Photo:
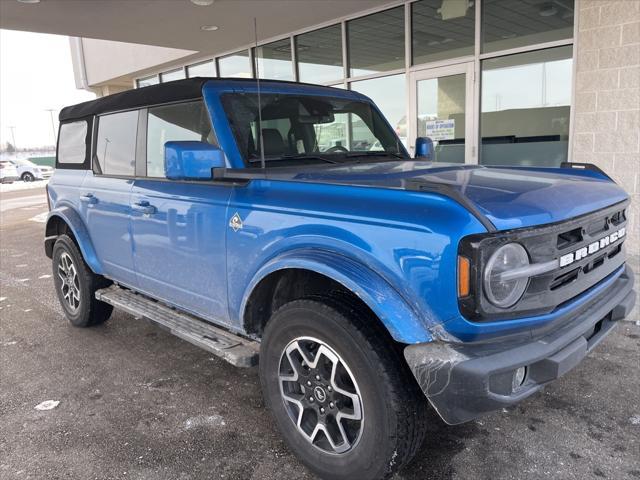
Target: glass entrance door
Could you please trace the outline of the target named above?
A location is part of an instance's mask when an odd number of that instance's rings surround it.
[[[468,63],[414,72],[411,74],[410,89],[410,148],[414,153],[416,137],[430,137],[435,147],[433,160],[438,162],[455,163],[477,163],[475,156],[475,139],[473,125],[473,63]]]

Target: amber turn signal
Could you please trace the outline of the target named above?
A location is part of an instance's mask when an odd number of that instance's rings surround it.
[[[459,255],[458,260],[458,298],[467,297],[470,293],[470,262],[468,258]]]

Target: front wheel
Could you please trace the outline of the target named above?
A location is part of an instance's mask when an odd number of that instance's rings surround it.
[[[35,180],[35,176],[31,173],[30,172],[26,172],[22,174],[22,180],[25,182],[32,182]]]
[[[52,260],[54,285],[61,305],[68,319],[76,327],[86,327],[102,323],[110,317],[113,307],[96,299],[95,294],[96,290],[108,286],[110,282],[92,272],[86,264],[78,248],[72,239],[66,235],[60,235],[54,244]]]
[[[262,342],[260,356],[260,376],[265,402],[272,413],[285,440],[301,461],[323,479],[382,479],[390,476],[413,457],[425,434],[426,401],[403,360],[396,344],[369,313],[363,314],[361,305],[330,297],[291,301],[279,309],[268,322]]]

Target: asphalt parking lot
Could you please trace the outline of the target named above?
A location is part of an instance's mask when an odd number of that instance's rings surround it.
[[[74,329],[65,319],[54,295],[50,262],[43,253],[43,215],[47,208],[43,188],[1,194],[0,264],[0,478],[5,479],[309,479],[313,478],[286,448],[263,405],[256,370],[239,370],[143,321],[117,311],[105,325],[89,329]],[[396,480],[457,479],[583,479],[587,478],[640,479],[640,329],[635,318],[625,322],[579,367],[519,406],[461,426],[447,427],[434,414],[428,438],[415,460],[397,476]],[[38,411],[35,406],[48,399],[61,402],[52,410]]]

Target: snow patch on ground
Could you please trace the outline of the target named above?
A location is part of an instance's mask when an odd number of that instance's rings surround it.
[[[35,409],[40,411],[44,411],[51,410],[55,408],[59,405],[60,401],[51,400],[47,400],[35,406]]]
[[[191,417],[185,421],[184,425],[185,429],[189,430],[194,428],[207,427],[214,427],[225,426],[226,424],[222,416],[215,414],[213,415],[202,415]]]
[[[48,212],[43,212],[29,219],[31,221],[33,221],[39,223],[45,223],[48,215]]]
[[[8,184],[0,184],[0,192],[7,192],[25,190],[36,189],[45,187],[48,183],[48,180],[44,181],[40,181],[28,182],[19,181]]]

